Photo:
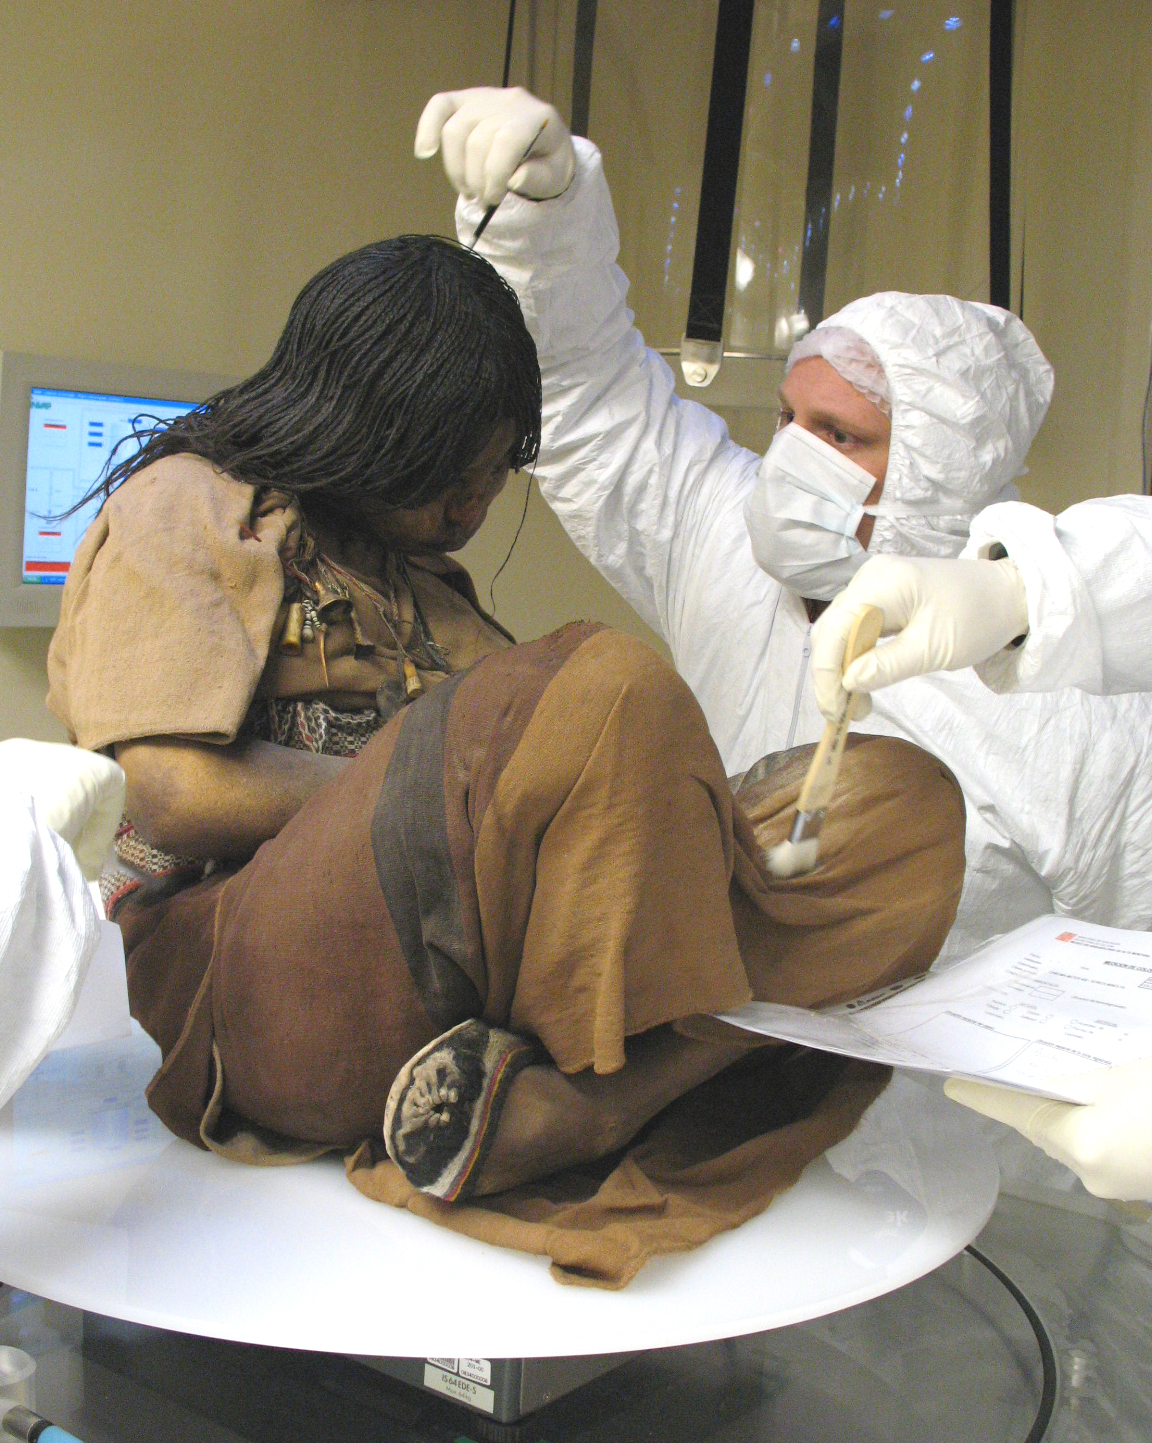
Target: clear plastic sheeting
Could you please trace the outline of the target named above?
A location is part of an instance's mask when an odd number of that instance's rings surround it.
[[[988,7],[985,0],[919,0],[915,3],[846,5],[826,303],[827,315],[860,295],[883,289],[947,293],[971,300],[988,299]]]
[[[808,329],[808,319],[800,315],[798,298],[805,224],[805,188],[809,142],[818,0],[762,0],[757,9],[749,71],[742,162],[733,231],[725,344],[729,350],[785,356],[794,341]]]
[[[973,0],[920,0],[915,4],[845,6],[825,313],[862,294],[886,288],[946,292],[973,299],[987,299],[987,5]],[[682,0],[673,27],[661,7],[635,5],[631,0],[600,0],[590,133],[603,146],[622,229],[621,263],[632,283],[631,301],[649,344],[675,350],[683,334],[691,280],[716,14],[716,0]],[[782,357],[808,326],[798,301],[805,232],[805,200],[818,10],[817,0],[758,0],[754,22],[729,279],[725,350]]]
[[[949,1128],[955,1119],[934,1105],[939,1089],[931,1080],[897,1070],[885,1092],[885,1107],[871,1107],[851,1134],[825,1154],[825,1160],[836,1174],[854,1186],[883,1176],[893,1197],[903,1195],[907,1200],[905,1208],[913,1208],[920,1217],[948,1206],[946,1187],[940,1175],[924,1161],[935,1149],[948,1146]],[[909,1130],[909,1119],[916,1119],[915,1132]]]

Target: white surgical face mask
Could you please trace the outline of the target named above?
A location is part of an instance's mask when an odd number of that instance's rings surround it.
[[[864,515],[880,512],[883,508],[863,505],[877,478],[812,433],[792,422],[778,432],[760,465],[756,485],[744,508],[755,560],[769,575],[806,598],[830,601],[846,586],[867,556],[855,534]]]

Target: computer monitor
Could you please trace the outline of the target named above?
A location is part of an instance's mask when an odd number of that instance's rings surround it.
[[[99,499],[69,517],[63,514],[87,493],[107,467],[131,456],[140,445],[134,434],[184,413],[230,383],[231,377],[5,352],[0,357],[0,626],[56,626],[61,592],[77,544],[99,508]]]

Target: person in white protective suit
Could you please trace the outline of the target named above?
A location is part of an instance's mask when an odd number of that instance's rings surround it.
[[[554,111],[522,91],[474,90],[441,94],[428,103],[416,133],[416,155],[440,153],[458,193],[457,233],[469,243],[488,206],[500,203],[477,247],[516,289],[538,348],[543,384],[543,440],[536,474],[544,495],[579,548],[664,638],[703,709],[730,773],[740,773],[765,754],[817,739],[824,725],[810,681],[810,616],[848,582],[870,551],[934,558],[956,558],[980,509],[1017,496],[1012,484],[1050,401],[1052,372],[1027,329],[1008,312],[947,298],[890,293],[853,302],[802,341],[782,390],[785,426],[764,459],[732,442],[722,421],[701,405],[676,398],[670,368],[645,345],[626,306],[627,280],[615,264],[619,236],[597,149],[585,140],[571,141]],[[941,960],[966,954],[988,938],[1051,911],[1132,928],[1152,926],[1152,698],[995,694],[968,671],[907,680],[878,694],[862,729],[905,737],[936,753],[957,775],[968,805],[965,893]],[[745,518],[747,508],[760,557],[776,575],[758,565]],[[1152,1190],[1152,1164],[1139,1185]]]
[[[72,1014],[100,936],[99,913],[87,882],[98,878],[123,811],[125,787],[123,770],[112,760],[71,746],[12,739],[0,742],[0,1107],[5,1104],[64,1030]]]
[[[877,555],[867,562],[814,626],[812,663],[817,700],[826,717],[836,714],[849,690],[866,693],[916,675],[971,666],[994,691],[1049,691],[1072,685],[1097,694],[1152,689],[1152,500],[1142,496],[1120,496],[1083,502],[1056,516],[1019,502],[999,503],[978,514],[960,560],[925,560]],[[956,1077],[946,1084],[947,1095],[1020,1132],[1077,1173],[1092,1193],[1131,1200],[1152,1196],[1152,1060],[1111,1069],[1096,1080],[1096,1100],[1083,1107]],[[858,660],[841,679],[843,651],[852,620],[862,605],[880,606],[893,641]]]

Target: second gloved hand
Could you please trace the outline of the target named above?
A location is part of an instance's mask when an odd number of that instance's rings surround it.
[[[1095,1099],[1087,1104],[1070,1104],[991,1084],[950,1077],[944,1085],[948,1097],[1020,1132],[1049,1156],[1075,1172],[1093,1195],[1124,1201],[1152,1200],[1152,1059],[1104,1069],[1093,1080]]]
[[[551,199],[566,190],[575,173],[576,161],[570,133],[557,111],[522,88],[505,89],[480,87],[435,94],[428,102],[420,118],[415,137],[415,156],[425,160],[440,152],[447,176],[459,194],[487,206],[497,205],[509,191],[536,200]]]
[[[34,798],[41,821],[71,845],[86,879],[93,880],[99,876],[124,810],[125,776],[119,765],[107,757],[74,746],[14,738],[0,742],[0,787]]]
[[[846,691],[866,693],[907,678],[939,670],[955,670],[981,663],[1028,630],[1027,596],[1018,570],[1009,558],[993,561],[914,558],[894,555],[880,555],[870,558],[812,627],[812,675],[817,704],[828,719],[836,718],[846,699]],[[845,643],[855,615],[865,604],[879,607],[884,615],[883,633],[895,639],[866,653],[841,674]],[[866,697],[857,697],[853,716],[864,716],[871,707]]]

